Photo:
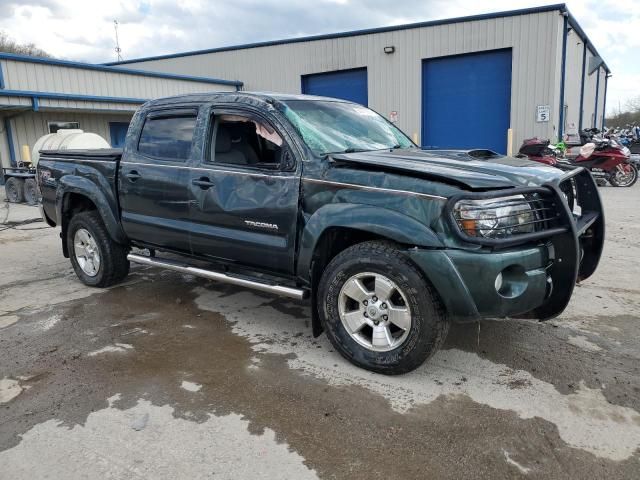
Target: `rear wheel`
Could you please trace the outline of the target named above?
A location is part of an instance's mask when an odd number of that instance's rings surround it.
[[[23,180],[15,177],[11,177],[7,179],[5,184],[5,188],[7,200],[12,203],[20,203],[24,200],[23,191]]]
[[[38,198],[37,185],[35,179],[29,178],[24,181],[24,199],[28,205],[36,205],[38,202]]]
[[[318,293],[319,313],[328,336],[334,346],[343,356],[356,365],[375,372],[387,374],[400,374],[408,372],[419,366],[440,348],[446,337],[449,323],[437,294],[403,252],[390,243],[374,241],[355,245],[338,254],[327,266],[321,278]]]
[[[66,241],[72,265],[77,275],[85,285],[97,287],[108,287],[122,281],[129,273],[129,262],[127,258],[128,248],[113,241],[109,235],[97,211],[86,211],[74,215],[69,223]]]
[[[614,186],[619,187],[629,187],[635,184],[638,178],[638,170],[634,164],[629,164],[625,166],[629,167],[626,171],[618,169],[616,169],[616,172],[609,178],[609,182]]]

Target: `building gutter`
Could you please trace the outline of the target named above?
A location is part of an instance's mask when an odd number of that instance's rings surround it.
[[[564,115],[565,107],[564,109],[565,89],[566,63],[568,28],[568,20],[569,14],[565,11],[563,14],[563,38],[562,47],[561,70],[560,88],[559,111],[558,141],[562,141],[564,132]]]
[[[51,92],[16,90],[0,90],[0,96],[17,97],[35,99],[51,99],[66,100],[85,101],[98,102],[117,103],[138,104],[142,104],[150,99],[122,97],[99,96],[78,94],[74,94]]]
[[[4,117],[4,127],[5,133],[7,140],[7,145],[9,152],[10,162],[10,166],[15,167],[17,166],[13,137],[11,123],[11,117]]]
[[[610,74],[606,74],[605,77],[605,82],[604,95],[603,102],[602,123],[602,130],[604,130],[606,125],[605,126],[606,120],[606,106],[607,96],[608,82],[608,78],[612,75]]]
[[[579,131],[581,131],[583,127],[584,103],[585,78],[586,68],[586,60],[587,48],[588,42],[582,38],[584,47],[583,49],[582,62],[581,86],[580,95],[580,100],[579,123]]]
[[[597,78],[596,83],[596,87],[595,102],[594,111],[593,128],[597,128],[598,106],[599,95],[600,73],[600,68],[599,66],[596,72]]]
[[[239,87],[243,86],[243,82],[236,80],[226,80],[208,77],[201,77],[158,72],[118,67],[55,59],[36,57],[9,53],[0,53],[0,60],[3,60],[57,66],[87,70],[148,77],[175,80],[195,82],[211,84],[228,85]]]

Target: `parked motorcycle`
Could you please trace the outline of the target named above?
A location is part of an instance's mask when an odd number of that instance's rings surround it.
[[[630,152],[628,148],[624,147],[614,139],[601,137],[599,129],[592,128],[580,131],[580,137],[583,145],[568,149],[565,155],[561,148],[551,145],[549,141],[535,138],[525,140],[520,148],[518,157],[523,158],[559,168],[571,168],[579,166],[589,170],[600,186],[608,182],[613,186],[622,187],[629,187],[636,183],[638,176],[638,167],[630,158]]]
[[[534,137],[535,138],[525,139],[516,157],[521,158],[527,158],[530,160],[552,166],[557,166],[560,152],[558,148],[550,144],[550,141]]]
[[[598,129],[584,129],[579,136],[586,142],[581,146],[568,149],[566,159],[559,161],[560,164],[583,167],[589,170],[599,184],[605,181],[616,187],[629,187],[636,183],[638,176],[638,168],[631,160],[630,150],[622,145],[615,139],[602,137]]]

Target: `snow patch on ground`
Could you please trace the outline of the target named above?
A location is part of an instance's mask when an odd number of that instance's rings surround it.
[[[37,327],[40,330],[47,331],[54,327],[61,319],[61,315],[54,315],[50,317],[42,320],[38,322]]]
[[[510,453],[503,449],[503,454],[507,463],[515,467],[523,474],[528,474],[531,470],[531,468],[526,467],[517,462],[511,458]]]
[[[7,327],[15,323],[20,319],[17,315],[1,315],[0,318],[0,329]]]
[[[568,336],[568,343],[588,352],[598,352],[602,350],[602,348],[590,341],[584,336]]]
[[[7,403],[20,394],[23,390],[18,381],[6,377],[1,379],[0,380],[0,404]]]
[[[286,443],[277,440],[274,431],[266,428],[261,436],[249,433],[248,422],[239,415],[233,414],[221,417],[211,416],[204,422],[196,422],[174,417],[171,406],[155,406],[145,400],[139,400],[136,406],[127,410],[120,410],[114,407],[118,397],[111,397],[108,408],[90,414],[84,423],[70,428],[58,420],[50,420],[37,425],[23,435],[20,444],[13,448],[0,452],[0,463],[3,472],[11,472],[12,480],[23,480],[37,478],[62,478],[69,480],[92,478],[134,478],[173,479],[179,478],[200,479],[210,478],[223,479],[276,478],[317,479],[316,473],[304,465],[304,458],[292,451]],[[32,460],[37,451],[37,461]]]
[[[123,353],[134,348],[131,344],[118,343],[114,343],[116,344],[106,346],[98,350],[94,351],[87,354],[89,356],[94,356],[106,353]]]
[[[188,381],[182,381],[181,386],[181,388],[190,392],[197,392],[201,390],[202,386],[201,384],[196,383]]]
[[[230,322],[233,332],[248,339],[254,351],[279,354],[296,354],[288,362],[290,367],[322,379],[333,385],[359,385],[385,397],[395,411],[406,412],[414,406],[431,403],[440,396],[466,395],[476,402],[498,409],[516,412],[523,420],[539,417],[556,425],[562,439],[572,447],[582,449],[601,457],[617,460],[629,459],[640,446],[640,414],[632,409],[610,404],[599,389],[591,389],[581,383],[577,391],[567,395],[562,394],[551,384],[540,380],[523,370],[514,370],[503,364],[496,364],[475,354],[454,349],[440,351],[426,364],[410,374],[393,377],[376,374],[353,366],[335,352],[325,336],[313,339],[301,320],[285,314],[266,304],[264,299],[245,291],[230,296],[200,287],[194,290],[197,306],[201,309],[220,313]],[[291,302],[292,307],[300,305]]]

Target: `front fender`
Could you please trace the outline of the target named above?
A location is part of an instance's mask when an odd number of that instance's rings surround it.
[[[299,279],[311,282],[310,273],[313,256],[318,241],[328,228],[340,227],[359,230],[372,233],[396,242],[407,245],[430,248],[440,248],[444,247],[439,237],[427,226],[413,218],[396,211],[375,206],[344,203],[327,204],[316,211],[307,221],[302,232],[296,272]]]
[[[65,196],[72,193],[84,196],[94,203],[109,234],[115,242],[125,244],[128,242],[127,238],[118,220],[117,201],[112,188],[104,178],[97,177],[98,184],[84,177],[73,175],[64,175],[59,181],[56,191],[56,215],[62,225],[63,214],[63,210],[65,203]]]

